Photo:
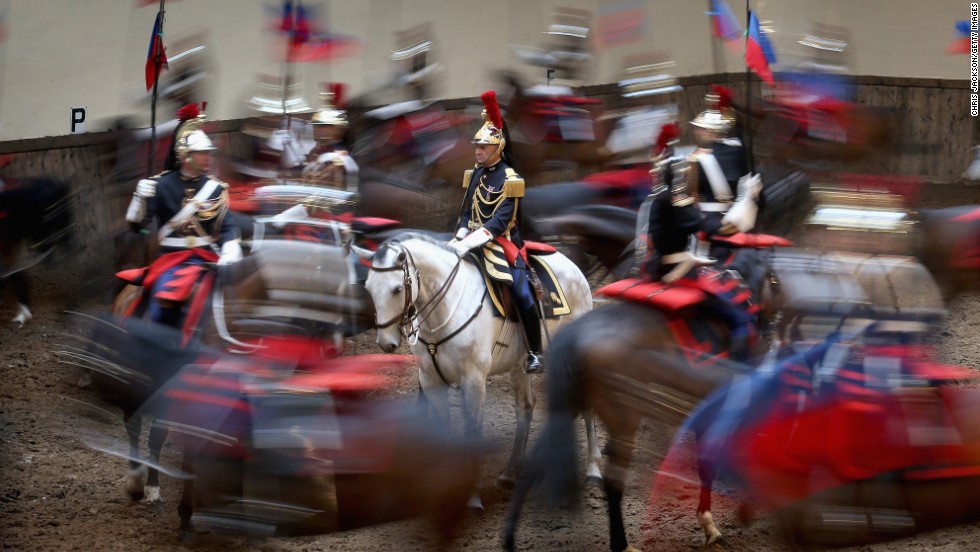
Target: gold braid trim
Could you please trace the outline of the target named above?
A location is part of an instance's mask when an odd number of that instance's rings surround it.
[[[525,182],[515,170],[509,167],[505,170],[506,178],[503,187],[503,195],[507,197],[518,198],[523,197],[525,193]]]
[[[478,188],[474,191],[473,200],[471,206],[471,221],[476,221],[481,224],[490,219],[506,196],[503,192],[492,192],[489,186],[485,184],[486,173],[481,178]],[[491,207],[489,213],[485,213],[481,205]],[[497,196],[491,200],[492,195]]]

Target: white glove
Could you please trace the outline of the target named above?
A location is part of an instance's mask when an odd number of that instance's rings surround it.
[[[319,155],[316,161],[317,164],[332,163],[339,159],[343,165],[345,172],[349,174],[358,173],[359,171],[359,167],[355,160],[346,151],[338,150],[339,151],[329,152]]]
[[[289,222],[299,219],[304,219],[308,217],[308,213],[304,205],[299,204],[289,208],[281,213],[271,218],[270,221],[273,226],[277,228],[281,228]]]
[[[450,242],[450,246],[456,251],[458,255],[462,256],[472,249],[481,246],[490,241],[493,237],[490,232],[485,228],[481,227],[460,240],[454,242]]]
[[[738,195],[735,202],[722,219],[722,226],[720,230],[721,234],[730,234],[736,231],[748,232],[755,226],[758,209],[757,200],[762,188],[761,177],[757,174],[749,174],[740,178],[738,186]]]
[[[135,194],[143,198],[151,198],[155,196],[157,182],[150,179],[140,179],[137,184]]]
[[[219,265],[227,265],[239,261],[243,258],[243,252],[239,240],[232,240],[225,243],[222,247],[220,256],[217,263]]]
[[[469,231],[465,228],[461,228],[457,230],[457,231],[454,237],[447,242],[447,245],[452,247],[462,239],[465,238]]]

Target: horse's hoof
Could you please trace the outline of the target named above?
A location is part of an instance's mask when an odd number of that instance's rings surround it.
[[[19,302],[18,307],[18,311],[16,316],[12,320],[13,325],[18,329],[23,328],[25,324],[33,318],[31,310],[25,305]]]
[[[162,497],[160,493],[160,486],[145,486],[145,494],[144,503],[148,506],[153,507],[158,505],[162,505],[163,501]]]
[[[500,474],[495,481],[495,486],[499,489],[509,491],[513,490],[515,484],[515,480],[513,476],[504,474]]]
[[[710,546],[718,542],[723,537],[716,527],[713,521],[713,517],[709,511],[698,513],[698,519],[703,531],[705,535],[705,546]]]
[[[478,496],[472,496],[467,502],[467,509],[473,514],[478,516],[482,516],[484,512],[484,507],[481,500]]]
[[[140,502],[144,499],[145,495],[143,491],[139,490],[140,491],[127,491],[127,494],[133,502]]]
[[[591,475],[586,476],[586,485],[590,486],[603,487],[603,479],[601,476]]]

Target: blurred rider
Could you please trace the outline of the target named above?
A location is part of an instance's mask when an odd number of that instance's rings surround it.
[[[322,107],[311,118],[314,139],[316,144],[307,156],[302,175],[317,184],[322,184],[341,189],[356,188],[356,180],[359,169],[358,165],[350,155],[345,140],[349,125],[346,111],[339,108],[342,88],[341,83],[334,83],[329,92],[322,92]]]
[[[740,140],[734,136],[735,121],[731,92],[724,87],[714,86],[705,99],[707,108],[692,120],[697,148],[688,158],[691,168],[688,174],[688,191],[697,199],[699,207],[704,216],[703,230],[709,240],[716,235],[723,236],[750,230],[754,227],[758,208],[757,203],[762,183],[758,175],[749,173],[744,149]],[[712,242],[709,255],[724,262],[732,252],[729,247],[717,242]]]

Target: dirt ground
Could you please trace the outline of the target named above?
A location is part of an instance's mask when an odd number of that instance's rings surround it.
[[[100,435],[125,443],[125,432],[115,412],[97,412],[83,405],[94,400],[89,391],[76,387],[80,369],[60,362],[57,353],[65,342],[73,316],[65,310],[91,311],[104,303],[105,294],[93,293],[97,276],[67,264],[56,270],[49,267],[33,276],[36,299],[34,320],[22,330],[14,330],[7,322],[13,315],[13,303],[6,291],[0,299],[0,461],[0,547],[6,550],[57,551],[95,551],[246,550],[244,538],[202,534],[193,545],[179,545],[176,536],[179,481],[163,477],[164,511],[156,511],[130,501],[124,492],[125,461],[88,448],[82,442],[87,436]],[[692,550],[701,548],[702,536],[694,515],[697,494],[694,485],[684,485],[681,494],[660,499],[653,508],[648,501],[652,475],[673,436],[674,429],[650,422],[644,427],[624,506],[628,533],[634,545],[646,550]],[[500,550],[499,534],[508,495],[494,488],[492,481],[505,462],[515,421],[507,378],[494,378],[489,385],[485,433],[501,445],[499,452],[484,461],[482,498],[487,509],[482,517],[472,519],[452,549],[479,551]],[[531,504],[518,533],[520,550],[608,550],[606,512],[600,489],[588,489],[579,511],[550,512]],[[433,544],[423,521],[408,521],[341,534],[270,541],[264,548],[288,551],[337,550],[429,550]],[[948,323],[935,330],[944,361],[980,368],[980,295],[967,295],[950,302]],[[717,548],[736,551],[783,550],[801,548],[786,538],[773,516],[765,516],[746,528],[737,522],[733,498],[720,493],[715,500],[715,519],[726,538]],[[899,540],[849,549],[883,552],[910,550],[975,550],[980,539],[980,523],[973,523]],[[926,193],[927,206],[980,203],[980,187],[938,184]],[[352,341],[354,351],[376,352],[371,332]],[[414,395],[414,373],[406,372],[400,388],[407,395]],[[539,429],[544,415],[540,401],[533,427]],[[172,462],[176,452],[167,445],[164,458]],[[458,415],[459,397],[454,397],[454,415]]]

